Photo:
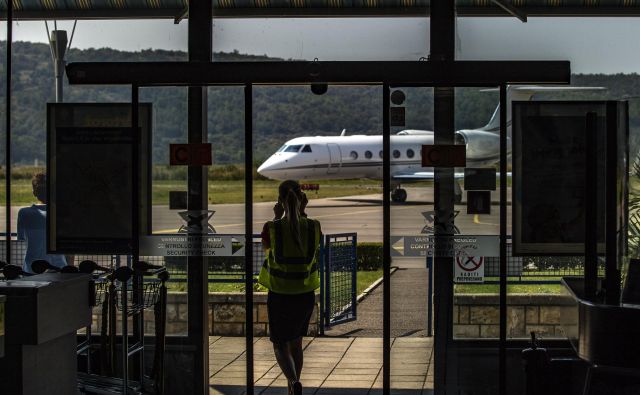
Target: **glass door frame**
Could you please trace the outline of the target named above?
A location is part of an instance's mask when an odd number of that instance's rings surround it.
[[[361,62],[187,62],[133,63],[122,62],[102,63],[71,63],[66,67],[70,84],[85,85],[132,85],[132,99],[138,96],[133,91],[142,87],[165,86],[182,86],[197,87],[239,85],[245,87],[245,154],[252,152],[252,99],[251,94],[253,85],[305,85],[316,83],[359,85],[383,86],[383,175],[384,196],[383,201],[384,306],[383,339],[383,394],[388,395],[390,391],[390,227],[390,160],[389,93],[390,87],[476,87],[501,86],[501,102],[506,102],[506,84],[511,83],[569,84],[570,68],[569,62],[468,61],[462,62],[433,62],[429,61],[409,62]],[[245,232],[250,232],[253,220],[252,202],[252,177],[245,177]],[[247,394],[253,394],[253,354],[252,332],[247,330]],[[202,322],[206,323],[206,300],[200,297],[194,306],[189,305],[189,312],[200,313]],[[436,342],[439,350],[436,354],[436,361],[444,361],[441,354],[446,351],[447,344],[441,334],[436,334]],[[444,393],[444,375],[436,373],[435,384],[437,393]],[[194,343],[207,344],[209,332],[203,329]],[[194,285],[200,284],[202,294],[207,289],[205,274],[194,280]],[[501,349],[505,348],[506,322],[501,322]],[[208,389],[208,368],[197,379]],[[501,298],[501,317],[506,315],[506,293]],[[246,327],[252,328],[253,316],[247,307]],[[245,255],[245,267],[247,271],[251,268],[251,252]],[[443,321],[436,316],[436,322],[442,322],[447,331],[451,333],[451,321]],[[246,307],[252,305],[252,290],[246,293]],[[504,135],[500,152],[506,157],[506,136]],[[443,178],[442,182],[453,185],[453,175]],[[245,163],[251,168],[252,155],[245,155]],[[504,356],[501,352],[500,372],[504,372]],[[501,113],[502,126],[506,126],[506,113]],[[137,101],[132,101],[132,112],[137,113]],[[452,302],[450,298],[447,309],[439,310],[450,313]],[[204,364],[208,365],[208,355],[203,354]],[[445,115],[453,117],[453,107]],[[506,216],[501,231],[506,231]],[[500,265],[506,265],[506,260],[502,260]],[[500,193],[506,195],[506,189]]]

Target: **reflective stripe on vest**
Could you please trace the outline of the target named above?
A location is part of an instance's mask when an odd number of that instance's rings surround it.
[[[289,280],[296,280],[305,279],[319,269],[317,263],[313,264],[309,271],[297,272],[287,272],[279,270],[280,269],[271,268],[266,259],[263,266],[268,273],[274,276]]]

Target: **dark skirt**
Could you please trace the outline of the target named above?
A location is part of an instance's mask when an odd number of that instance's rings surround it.
[[[307,335],[309,325],[315,304],[315,294],[313,291],[301,294],[281,294],[269,291],[267,302],[269,325],[270,340],[274,343],[278,344],[288,342]]]

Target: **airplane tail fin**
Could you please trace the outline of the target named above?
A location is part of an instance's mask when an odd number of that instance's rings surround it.
[[[590,87],[568,86],[509,86],[507,89],[507,100],[509,104],[512,101],[530,101],[536,93],[572,91],[596,91],[605,90],[608,88],[602,87]],[[498,104],[489,121],[486,125],[478,130],[482,130],[495,133],[499,133],[500,127],[500,105]],[[511,106],[509,105],[507,109],[507,125],[509,132],[511,127]],[[482,92],[498,91],[498,88],[483,89]]]

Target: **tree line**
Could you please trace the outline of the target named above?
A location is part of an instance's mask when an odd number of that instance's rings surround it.
[[[347,134],[382,134],[382,87],[330,86],[325,95],[314,95],[308,86],[255,86],[253,94],[254,156],[258,161],[267,157],[288,139],[308,135],[339,135],[345,128]],[[46,125],[46,103],[54,101],[55,95],[53,68],[49,47],[45,44],[16,41],[13,45],[12,71],[12,124],[13,156],[16,164],[33,164],[36,159],[43,164],[45,157]],[[243,159],[244,141],[244,92],[242,87],[209,87],[208,92],[208,118],[209,140],[213,146],[214,162],[220,164],[241,163]],[[153,103],[153,161],[157,164],[168,164],[168,145],[187,141],[187,87],[160,87],[155,88],[140,88],[140,101]],[[585,99],[615,99],[640,96],[640,74],[590,74],[572,76],[573,85],[607,87],[607,91],[593,91],[545,94],[538,98]],[[456,129],[481,127],[487,123],[498,102],[497,91],[487,92],[477,88],[457,88],[456,93]],[[186,61],[186,52],[161,50],[123,51],[110,48],[92,48],[84,50],[72,49],[67,54],[67,62],[88,61]],[[406,129],[433,129],[433,94],[431,88],[405,88]],[[64,93],[65,102],[129,102],[131,90],[126,86],[69,86],[65,80]],[[640,126],[640,99],[630,99],[630,132],[632,153],[638,145]],[[236,51],[229,53],[214,53],[214,61],[280,61],[284,60],[265,56],[241,54]],[[0,104],[6,100],[5,83],[0,83]],[[4,77],[5,64],[0,62],[0,77]],[[0,54],[6,50],[6,42],[0,42]],[[4,134],[5,122],[0,119],[0,133]]]

